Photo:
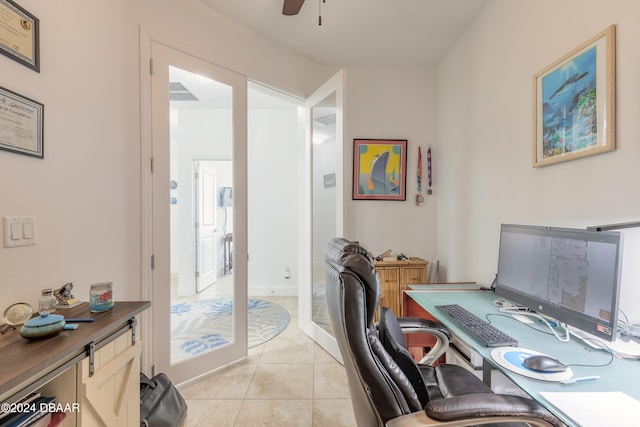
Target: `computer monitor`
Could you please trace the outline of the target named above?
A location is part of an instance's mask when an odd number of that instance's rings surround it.
[[[622,235],[618,232],[600,232],[576,229],[504,224],[501,227],[497,278],[495,286],[495,293],[541,314],[549,316],[560,322],[582,330],[605,340],[614,341],[616,337],[622,251]]]

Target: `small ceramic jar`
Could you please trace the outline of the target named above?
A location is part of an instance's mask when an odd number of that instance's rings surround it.
[[[58,332],[64,328],[65,322],[64,316],[56,314],[50,314],[44,311],[40,316],[32,318],[24,323],[20,330],[21,336],[25,338],[41,338],[56,334]]]

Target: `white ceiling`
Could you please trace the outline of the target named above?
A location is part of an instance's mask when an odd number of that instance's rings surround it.
[[[203,3],[262,34],[282,45],[300,53],[320,64],[340,66],[353,65],[409,65],[432,66],[437,64],[465,30],[489,0],[327,0],[322,5],[322,26],[318,25],[318,0],[306,0],[298,16],[282,16],[282,0],[198,0]],[[197,97],[199,101],[171,101],[172,108],[229,108],[229,101],[226,86],[182,70],[172,68],[171,81],[180,82]],[[265,92],[259,87],[253,87],[251,101],[252,108],[292,108],[291,100],[284,101]]]
[[[324,0],[306,0],[299,14],[295,16],[282,16],[282,0],[199,0],[204,4],[258,32],[322,65],[344,66],[349,65],[414,65],[433,66],[437,64],[488,2],[488,0]],[[322,16],[322,26],[318,25],[319,8]]]

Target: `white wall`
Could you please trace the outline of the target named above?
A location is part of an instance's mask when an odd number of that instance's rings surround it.
[[[113,280],[116,300],[140,298],[141,262],[141,158],[139,33],[140,27],[150,37],[258,80],[301,94],[308,94],[334,73],[276,45],[263,37],[219,15],[194,0],[113,0],[45,2],[37,0],[21,0],[20,4],[40,19],[41,72],[37,73],[3,56],[0,60],[0,85],[44,104],[44,160],[0,151],[0,215],[36,215],[37,246],[0,250],[0,308],[21,300],[35,305],[42,288],[60,286],[67,282],[74,282],[77,296],[86,301],[90,283]]]
[[[345,158],[346,187],[351,191],[352,138],[407,138],[409,149],[406,202],[353,201],[347,196],[346,237],[360,240],[375,253],[388,248],[432,260],[437,255],[448,271],[447,279],[490,281],[495,273],[499,223],[507,221],[581,227],[587,225],[638,219],[640,200],[636,195],[636,161],[639,157],[637,118],[640,112],[640,67],[638,51],[640,4],[634,0],[564,0],[493,0],[436,71],[397,67],[348,67]],[[153,38],[273,86],[306,96],[335,72],[294,54],[192,0],[112,0],[48,2],[23,0],[19,3],[41,20],[41,70],[39,74],[5,57],[0,58],[0,85],[45,104],[44,160],[0,151],[0,215],[36,215],[37,246],[0,250],[0,307],[20,300],[35,304],[41,289],[74,281],[78,297],[87,299],[90,282],[113,280],[117,299],[140,298],[141,201],[139,28]],[[615,152],[538,169],[531,168],[532,75],[614,22],[618,27],[618,147]],[[415,169],[418,147],[434,146],[434,193],[421,208],[413,203],[416,184]]]
[[[126,1],[98,2],[68,1],[57,3],[28,0],[19,3],[40,19],[41,73],[36,73],[5,57],[0,58],[0,85],[44,104],[44,160],[0,151],[0,215],[34,215],[36,219],[37,244],[33,246],[0,250],[0,308],[15,302],[24,301],[36,306],[41,288],[60,286],[73,281],[75,294],[84,301],[88,300],[89,284],[100,281],[113,281],[115,300],[140,298],[140,176],[137,65],[128,60],[137,55],[137,37],[132,39],[124,21],[130,7]]]
[[[640,3],[635,1],[557,0],[492,0],[438,67],[438,146],[435,152],[435,186],[438,196],[438,255],[448,280],[475,280],[489,284],[496,273],[499,227],[502,222],[573,227],[581,227],[640,219],[640,200],[637,193],[640,130],[637,125],[640,112],[640,61],[640,25]],[[617,24],[617,149],[613,152],[540,168],[532,168],[532,139],[533,75],[612,24]],[[640,309],[630,304],[640,297],[639,277],[627,277],[623,271],[621,308],[640,318]]]
[[[295,162],[298,157],[298,146],[302,149],[301,143],[298,139],[298,111],[295,105],[283,105],[276,109],[252,108],[252,90],[249,94],[248,164],[249,168],[248,199],[249,254],[248,281],[250,295],[297,295],[299,278],[297,260],[299,251],[298,234],[299,227],[297,214],[298,204],[298,169]],[[286,278],[285,273],[288,269],[290,277]]]
[[[298,203],[297,185],[299,181],[295,164],[298,144],[298,108],[296,104],[274,99],[269,107],[264,106],[266,95],[250,89],[248,93],[248,168],[249,251],[250,255],[248,287],[250,295],[296,295],[298,288],[297,262],[298,251],[298,220],[296,214]],[[173,192],[178,198],[178,204],[171,209],[180,210],[183,220],[171,240],[182,248],[179,259],[181,272],[179,290],[180,295],[188,295],[195,292],[193,277],[194,268],[193,191],[191,183],[193,159],[232,160],[232,140],[229,111],[224,109],[204,109],[184,108],[179,111],[175,135],[172,135],[172,149],[178,149],[181,156],[172,156],[182,160],[174,169],[182,175],[171,177],[179,182],[178,188]],[[217,219],[216,245],[219,274],[223,274],[223,238],[224,208],[218,208]],[[218,173],[218,187],[232,185],[232,169]],[[228,217],[227,232],[233,232],[232,218]],[[284,277],[288,269],[289,277]]]
[[[408,256],[417,256],[431,261],[436,256],[436,208],[438,201],[438,192],[426,197],[425,206],[416,207],[417,170],[418,146],[422,147],[423,159],[423,190],[426,190],[426,177],[427,173],[426,150],[431,145],[436,153],[436,70],[408,67],[347,67],[347,82],[345,120],[346,126],[345,151],[346,215],[345,234],[347,238],[359,241],[376,255],[390,248],[396,254],[403,253]],[[408,139],[408,156],[406,201],[373,201],[351,200],[353,175],[353,138]]]
[[[171,273],[177,273],[178,285],[177,289],[178,295],[192,295],[196,290],[195,272],[196,268],[196,250],[195,243],[196,237],[194,223],[196,217],[194,197],[195,193],[194,182],[195,160],[215,161],[216,177],[216,210],[215,255],[218,274],[222,274],[224,267],[224,220],[225,212],[218,202],[219,188],[232,185],[232,148],[233,144],[231,110],[223,108],[176,108],[172,105],[171,114],[175,119],[171,129],[171,179],[178,184],[176,190],[171,190],[170,195],[177,199],[177,203],[171,206]],[[233,231],[233,210],[228,208],[227,231]]]

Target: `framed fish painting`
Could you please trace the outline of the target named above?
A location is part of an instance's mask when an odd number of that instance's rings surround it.
[[[612,25],[534,76],[533,167],[538,167],[615,150],[615,26]]]
[[[353,191],[352,200],[406,200],[407,140],[365,139],[354,139]]]

